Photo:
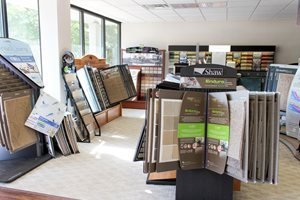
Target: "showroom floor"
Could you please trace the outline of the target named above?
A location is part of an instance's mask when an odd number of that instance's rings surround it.
[[[146,175],[142,173],[142,162],[132,162],[136,146],[144,120],[144,112],[141,110],[132,110],[124,109],[123,116],[109,123],[101,128],[102,133],[102,137],[96,137],[92,143],[87,144],[79,143],[80,153],[75,155],[53,159],[15,181],[9,184],[0,184],[1,186],[55,195],[78,199],[105,200],[111,199],[130,200],[137,199],[149,200],[156,199],[171,200],[175,199],[175,186],[169,186],[145,185]],[[241,192],[234,192],[234,200],[264,200],[289,199],[293,200],[300,199],[299,189],[300,187],[300,162],[294,158],[287,148],[281,144],[280,148],[279,185],[242,184],[241,188]]]

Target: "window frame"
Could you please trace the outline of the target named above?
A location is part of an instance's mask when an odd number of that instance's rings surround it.
[[[2,27],[1,27],[3,32],[3,36],[4,38],[8,38],[8,27],[7,12],[7,7],[6,0],[0,0],[1,2],[0,1],[1,5],[1,13]]]
[[[98,14],[94,12],[80,7],[72,4],[70,8],[80,12],[80,28],[81,36],[80,38],[81,42],[82,54],[84,55],[86,54],[85,47],[85,42],[84,23],[84,14],[92,15],[93,16],[99,18],[101,18],[103,23],[102,24],[102,29],[101,29],[103,36],[102,43],[103,41],[103,53],[104,59],[106,56],[106,32],[105,27],[106,21],[110,21],[117,24],[118,25],[119,33],[118,39],[119,39],[118,43],[119,47],[119,58],[118,58],[120,65],[121,63],[121,22],[118,21],[108,17]]]

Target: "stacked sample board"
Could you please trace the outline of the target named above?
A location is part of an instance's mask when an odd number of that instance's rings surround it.
[[[138,95],[138,100],[145,100],[146,96],[146,92],[148,88],[152,88],[156,86],[158,84],[164,79],[165,61],[165,51],[163,50],[159,50],[159,54],[149,53],[126,53],[125,49],[122,52],[122,63],[128,65],[130,70],[131,69],[137,69],[141,70],[141,80],[140,85],[138,88],[139,92],[138,90],[139,97]]]
[[[79,153],[78,144],[77,146],[76,139],[76,135],[75,133],[76,131],[74,127],[74,119],[73,119],[71,114],[69,114],[64,117],[63,122],[60,127],[58,131],[55,135],[54,137],[56,141],[58,147],[62,154],[65,156],[69,155],[73,153]]]
[[[147,112],[146,137],[144,171],[145,173],[162,172],[179,169],[183,170],[200,169],[205,168],[220,174],[225,173],[244,182],[256,182],[276,184],[278,180],[278,154],[279,128],[279,93],[269,92],[257,92],[251,93],[245,90],[234,92],[217,92],[181,91],[158,89],[149,89],[147,97]]]

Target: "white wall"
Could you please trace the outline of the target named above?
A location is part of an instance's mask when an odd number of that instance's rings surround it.
[[[218,44],[245,45],[277,45],[276,58],[276,63],[286,63],[297,62],[300,55],[300,26],[297,26],[295,21],[284,21],[280,22],[272,21],[267,22],[225,22],[173,23],[122,23],[122,48],[143,44],[146,46],[151,46],[167,50],[168,45],[196,45],[197,42],[201,45]]]

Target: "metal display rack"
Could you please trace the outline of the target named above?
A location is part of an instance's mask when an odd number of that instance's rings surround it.
[[[71,90],[69,88],[64,76],[63,75],[63,80],[64,80],[67,92],[67,98],[69,97],[71,101],[71,102],[75,109],[75,113],[77,117],[78,123],[82,124],[83,128],[84,128],[85,136],[86,136],[83,141],[79,141],[81,142],[85,142],[89,143],[91,142],[91,138],[89,132],[89,131],[86,124],[84,123],[82,115],[80,113],[73,96]],[[101,131],[100,127],[98,123],[96,123],[96,125],[99,131],[97,132],[99,133],[95,133],[95,136],[101,136]],[[86,98],[84,91],[82,89],[84,96],[85,100],[90,108],[91,108],[89,103]],[[80,88],[81,88],[80,82],[79,81],[76,75],[76,78],[79,84]],[[97,121],[94,114],[92,114],[95,121],[95,122]]]

